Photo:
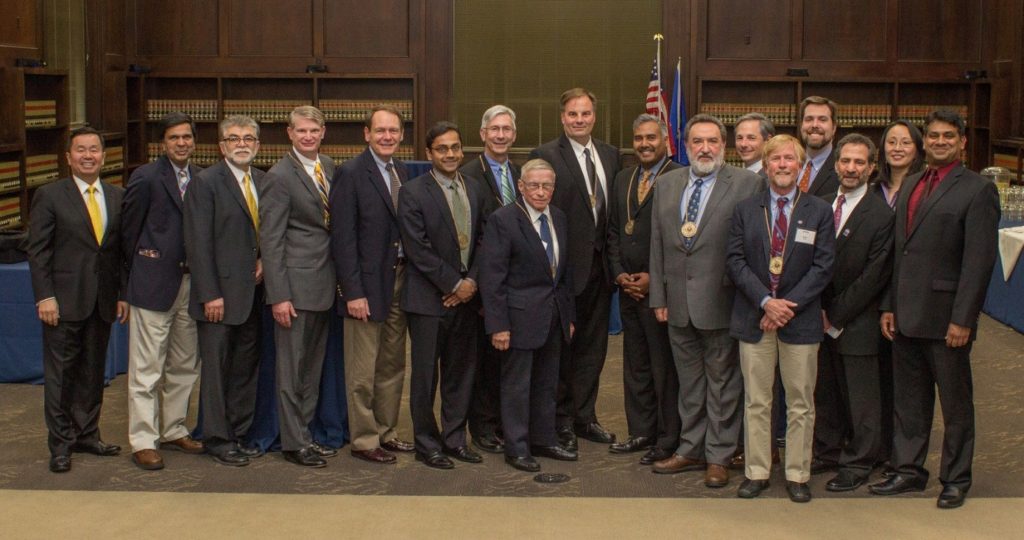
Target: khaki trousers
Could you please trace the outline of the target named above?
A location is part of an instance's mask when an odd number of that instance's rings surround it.
[[[363,451],[378,448],[381,444],[397,437],[397,424],[404,380],[406,352],[406,318],[399,305],[404,279],[404,266],[398,266],[392,300],[387,319],[383,322],[364,321],[348,318],[344,319],[344,359],[349,429],[353,450]]]
[[[766,480],[770,477],[771,457],[771,415],[776,364],[778,365],[786,395],[787,417],[785,460],[785,476],[788,481],[804,483],[810,479],[814,421],[814,390],[816,381],[818,344],[788,344],[778,339],[777,332],[765,332],[758,343],[739,342],[741,370],[744,379],[745,401],[745,476],[753,480]]]
[[[136,306],[130,308],[128,389],[129,413],[129,440],[133,453],[145,449],[155,449],[160,441],[176,440],[189,434],[189,430],[184,425],[191,393],[199,376],[200,362],[197,353],[196,323],[188,314],[190,276],[186,274],[183,278],[176,298],[170,310],[165,312],[147,310]]]

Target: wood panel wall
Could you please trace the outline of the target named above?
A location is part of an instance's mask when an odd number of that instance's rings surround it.
[[[40,0],[0,0],[0,47],[0,65],[14,65],[14,58],[29,58],[42,59],[43,53],[42,10]]]

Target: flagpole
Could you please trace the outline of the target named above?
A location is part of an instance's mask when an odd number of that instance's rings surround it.
[[[655,33],[653,39],[657,42],[656,57],[657,71],[659,75],[658,81],[658,85],[659,99],[662,91],[661,82],[661,76],[662,72],[661,67],[661,46],[664,36],[660,33]]]

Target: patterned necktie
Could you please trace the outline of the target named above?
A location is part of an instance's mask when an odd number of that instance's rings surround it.
[[[788,229],[788,221],[785,214],[784,209],[788,201],[788,197],[780,197],[777,201],[777,214],[772,231],[771,254],[772,258],[779,257],[783,257]],[[776,274],[769,272],[772,297],[775,297],[781,278],[781,274]]]
[[[600,221],[599,217],[605,212],[605,198],[603,190],[597,176],[596,166],[592,158],[589,148],[584,148],[585,160],[588,178],[590,184],[592,196],[592,204],[595,211],[595,222]]]
[[[102,244],[105,228],[102,215],[96,196],[96,186],[89,186],[87,190],[88,194],[87,201],[87,208],[94,234],[97,244]]]
[[[468,269],[470,252],[469,245],[470,229],[471,227],[465,202],[462,197],[458,181],[453,181],[448,188],[451,190],[451,208],[456,227],[460,251],[460,256],[463,270]]]
[[[502,201],[502,205],[507,205],[513,202],[515,198],[515,196],[513,188],[507,172],[507,164],[503,164],[499,166],[500,178],[500,182]]]
[[[811,179],[812,166],[812,162],[808,160],[802,176],[799,182],[798,187],[801,192],[807,192],[809,188]]]
[[[245,173],[242,185],[243,193],[254,227],[258,235],[259,227],[259,219],[258,208],[252,188],[252,181],[249,173]]]
[[[834,227],[837,238],[839,235],[841,222],[843,213],[843,207],[846,201],[844,194],[839,194],[836,201],[836,207],[834,211]]]
[[[688,222],[696,224],[699,212],[702,189],[702,185],[705,179],[699,178],[694,181],[695,188],[688,202],[686,213],[685,222]],[[692,246],[695,236],[688,238],[684,237],[684,243],[688,250]]]
[[[188,175],[184,169],[183,169],[178,172],[178,185],[180,194],[183,200],[187,189],[187,185],[189,181]]]
[[[324,223],[329,224],[328,186],[326,181],[319,161],[315,162],[314,170],[317,190],[321,200],[323,209]]]
[[[641,205],[646,198],[649,192],[650,187],[650,183],[651,171],[645,171],[642,176],[638,189],[638,201]]]
[[[539,218],[540,222],[540,237],[544,246],[551,270],[552,278],[555,275],[556,263],[551,232],[546,214],[541,214]]]
[[[393,205],[396,211],[398,207],[399,190],[401,189],[401,182],[395,170],[393,163],[390,162],[386,164],[386,171],[388,172],[390,187],[390,192]]]

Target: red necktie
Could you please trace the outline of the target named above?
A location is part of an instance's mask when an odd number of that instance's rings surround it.
[[[772,258],[784,256],[784,252],[788,227],[788,221],[783,210],[788,202],[788,197],[780,197],[777,201],[778,210],[772,231],[771,254]],[[769,272],[772,296],[774,297],[779,285],[781,274],[777,275]]]
[[[908,232],[912,229],[915,214],[920,205],[932,191],[938,179],[938,173],[936,169],[928,169],[923,177],[915,187],[908,202],[908,207],[906,228]]]
[[[837,198],[837,202],[836,207],[834,211],[834,228],[838,237],[843,212],[842,210],[844,205],[846,201],[844,194],[839,194]]]
[[[810,184],[811,176],[812,163],[808,161],[804,170],[804,172],[799,182],[798,187],[801,192],[807,192]]]

